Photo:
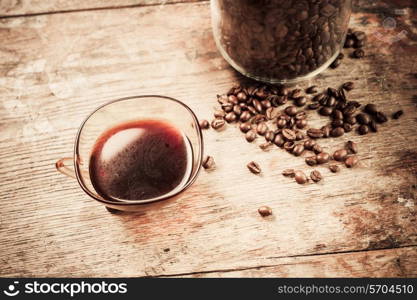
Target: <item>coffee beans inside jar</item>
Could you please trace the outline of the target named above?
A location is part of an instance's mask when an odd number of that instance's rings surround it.
[[[240,72],[248,76],[266,81],[273,81],[292,80],[308,76],[312,73],[329,65],[339,53],[347,30],[351,9],[351,0],[307,0],[303,1],[293,0],[284,1],[280,0],[239,1],[233,0],[212,0],[212,7],[213,33],[221,52],[227,61]]]

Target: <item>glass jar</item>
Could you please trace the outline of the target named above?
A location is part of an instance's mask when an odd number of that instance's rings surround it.
[[[211,9],[213,33],[216,44],[226,61],[242,74],[257,80],[273,83],[290,83],[300,81],[314,76],[324,70],[335,60],[343,46],[348,27],[351,10],[351,0],[211,0]]]

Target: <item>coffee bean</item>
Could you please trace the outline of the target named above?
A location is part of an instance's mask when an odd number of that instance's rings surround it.
[[[293,90],[292,91],[290,95],[291,98],[294,99],[300,97],[302,93],[302,90],[298,88],[297,88]]]
[[[336,58],[332,63],[330,66],[333,70],[334,69],[338,68],[341,64],[342,60],[338,58]]]
[[[328,138],[330,135],[332,129],[331,126],[327,125],[326,125],[322,127],[321,130],[323,132],[323,136],[324,138]]]
[[[340,171],[340,167],[338,165],[332,164],[330,166],[329,164],[329,169],[332,173],[336,173]]]
[[[299,184],[304,184],[308,182],[308,179],[304,172],[300,171],[296,171],[295,174],[295,181]]]
[[[292,141],[288,141],[284,143],[283,148],[287,151],[291,153],[293,150],[295,146],[295,143]]]
[[[311,128],[307,130],[307,135],[310,137],[314,139],[323,137],[323,131],[321,129],[317,129]]]
[[[345,149],[340,149],[336,151],[335,151],[333,155],[333,159],[337,161],[344,161],[346,158],[348,154],[348,151]]]
[[[249,106],[247,107],[249,112],[253,115],[256,115],[257,114],[257,110],[252,106]]]
[[[261,173],[261,169],[258,163],[257,163],[253,161],[247,164],[247,168],[254,174],[259,174]]]
[[[343,126],[343,130],[344,128],[345,133],[351,132],[353,130],[353,126],[352,125],[348,123],[344,123]]]
[[[255,93],[255,96],[259,98],[260,99],[265,99],[268,95],[268,94],[265,87],[260,87],[262,88],[258,88]]]
[[[223,104],[229,103],[228,102],[228,96],[223,94],[224,95],[217,95],[217,99],[218,103],[222,105]]]
[[[316,94],[318,95],[314,96],[312,100],[315,102],[319,102],[325,98],[327,96],[323,93],[319,93],[321,94]]]
[[[351,168],[355,166],[359,161],[359,160],[356,155],[355,157],[353,154],[353,156],[349,156],[345,161],[345,163],[346,167]]]
[[[273,143],[279,147],[282,147],[284,145],[285,141],[282,135],[280,134],[276,134],[273,142],[275,142]]]
[[[293,177],[295,176],[295,172],[294,169],[285,169],[282,173],[283,176],[288,177]]]
[[[277,123],[277,127],[280,128],[284,128],[286,126],[287,122],[285,119],[278,119]]]
[[[364,111],[369,114],[372,115],[376,115],[377,111],[377,106],[374,104],[368,104],[364,107]]]
[[[367,115],[363,113],[358,113],[360,114],[356,115],[356,119],[359,124],[363,125],[367,125],[371,121],[369,115]]]
[[[266,142],[261,144],[260,143],[259,148],[265,151],[266,150],[271,146],[272,146],[272,143],[270,142]]]
[[[239,102],[245,102],[247,99],[247,94],[243,91],[240,92],[236,95],[238,96],[236,96]]]
[[[305,160],[306,164],[310,166],[314,166],[317,165],[317,161],[316,156],[310,156],[312,157],[307,157]]]
[[[263,108],[268,109],[268,108],[272,107],[272,105],[270,101],[268,100],[265,100],[261,101],[261,104]]]
[[[350,91],[354,89],[354,83],[352,82],[345,82],[342,86],[343,89],[347,91]]]
[[[224,118],[226,122],[231,123],[236,121],[237,119],[237,115],[233,112],[229,112],[229,114],[228,112]]]
[[[320,172],[316,170],[313,170],[310,174],[310,179],[311,177],[312,181],[317,182],[321,181],[323,177],[322,176]]]
[[[333,128],[342,127],[343,127],[344,123],[342,119],[337,119],[333,120],[331,124]]]
[[[203,168],[206,169],[211,169],[215,167],[215,162],[213,157],[211,156],[207,156],[203,159],[202,164]]]
[[[323,152],[323,148],[319,145],[317,144],[313,146],[312,150],[317,154],[321,153]]]
[[[262,136],[265,135],[268,130],[268,126],[264,123],[259,123],[256,128],[257,133]]]
[[[356,49],[353,53],[353,57],[356,58],[358,58],[359,59],[364,57],[365,55],[365,53],[363,49]]]
[[[379,123],[384,123],[388,121],[388,119],[386,115],[382,112],[380,112],[378,111],[375,116],[375,120]]]
[[[245,137],[248,142],[252,142],[256,139],[257,135],[256,135],[255,131],[251,130],[246,133]]]
[[[350,115],[351,116],[347,116],[344,118],[344,122],[348,124],[352,125],[356,124],[356,118],[354,116]]]
[[[324,106],[326,107],[322,107],[319,111],[320,114],[324,116],[330,116],[332,114],[333,110],[333,108],[332,107]]]
[[[357,31],[353,32],[352,36],[358,41],[362,41],[366,39],[366,34],[362,31]]]
[[[338,120],[343,120],[343,115],[342,111],[341,111],[337,109],[335,109],[332,114],[333,119]]]
[[[319,108],[320,106],[320,104],[316,102],[317,103],[312,103],[307,106],[308,109],[311,110],[315,110]]]
[[[400,110],[396,111],[396,112],[392,114],[392,118],[395,119],[399,119],[403,114],[403,110]]]
[[[268,131],[265,135],[265,140],[271,142],[273,141],[275,137],[275,133],[272,131]]]
[[[272,209],[270,207],[266,206],[262,206],[258,208],[258,212],[262,217],[266,217],[272,215]]]
[[[233,108],[233,112],[236,116],[240,116],[242,112],[242,109],[240,105],[235,105]]]
[[[295,145],[295,146],[292,151],[292,154],[296,155],[294,156],[299,156],[303,153],[304,149],[304,145],[302,144],[299,144]]]
[[[289,116],[295,116],[297,113],[297,108],[294,106],[289,106],[285,108],[284,112]]]
[[[371,120],[368,125],[371,131],[374,132],[378,132],[378,127],[375,121],[373,120]]]
[[[338,90],[334,88],[330,87],[327,89],[327,94],[330,96],[337,97],[338,95]]]
[[[252,127],[250,123],[241,123],[239,126],[240,130],[244,133],[247,133],[250,129],[251,131]]]
[[[311,86],[306,89],[306,93],[309,94],[314,94],[318,92],[318,87],[316,85],[312,85],[314,86]]]
[[[357,108],[353,105],[347,105],[343,110],[344,117],[346,118],[350,116],[353,116],[357,110]]]
[[[296,135],[294,131],[290,129],[283,129],[282,132],[282,134],[285,140],[290,141],[295,141],[296,139]]]
[[[303,119],[301,120],[297,120],[296,123],[297,128],[302,129],[306,127],[307,125],[307,120]]]
[[[333,107],[335,106],[337,102],[335,97],[334,96],[331,96],[327,97],[326,101],[325,106],[329,107]]]
[[[249,111],[246,111],[242,112],[239,118],[241,122],[247,122],[252,117],[250,112]]]
[[[278,115],[278,110],[277,110],[272,107],[271,107],[266,110],[265,115],[268,120],[272,120],[276,118]]]
[[[228,102],[233,104],[234,105],[238,104],[239,102],[238,98],[234,95],[229,95],[228,98]]]
[[[346,94],[344,89],[342,88],[341,87],[338,91],[339,97],[338,95],[338,100],[341,101],[346,102],[347,100]]]
[[[362,40],[360,41],[355,41],[353,47],[357,49],[358,48],[363,48],[365,46],[366,42]]]
[[[203,129],[209,129],[210,127],[210,125],[208,121],[206,120],[200,120],[199,123],[200,128]]]
[[[343,127],[335,127],[337,128],[332,129],[330,133],[331,136],[334,137],[338,137],[343,136],[345,132]]]
[[[316,145],[316,141],[312,140],[308,139],[310,140],[306,140],[304,143],[304,145],[305,149],[312,150],[313,146]]]
[[[354,44],[354,40],[350,38],[347,38],[344,45],[344,48],[352,48]]]
[[[305,134],[301,131],[297,130],[295,131],[296,135],[296,141],[300,141],[305,139]]]
[[[221,107],[223,111],[227,113],[227,112],[231,112],[233,109],[234,105],[231,103],[224,103],[226,104],[222,104]]]
[[[211,123],[211,127],[216,130],[219,130],[223,128],[225,124],[225,121],[222,119],[214,119]]]
[[[357,154],[358,152],[358,146],[355,142],[351,141],[348,141],[346,144],[346,148],[350,153]]]
[[[294,100],[294,104],[299,107],[301,107],[305,105],[306,105],[307,101],[307,98],[302,96],[303,97],[299,97],[295,99]]]
[[[252,102],[252,104],[255,109],[258,113],[262,113],[263,111],[263,107],[260,101],[256,99],[253,99]]]
[[[254,124],[258,124],[266,121],[266,116],[262,114],[258,114],[254,116],[251,121]]]
[[[217,118],[223,118],[227,115],[226,114],[224,111],[220,110],[216,110],[214,113],[214,117]]]
[[[322,164],[326,163],[330,160],[330,156],[329,154],[325,152],[323,152],[319,153],[316,157],[317,161],[318,164]]]
[[[358,128],[358,133],[361,135],[366,135],[369,131],[369,127],[366,125],[360,125]]]

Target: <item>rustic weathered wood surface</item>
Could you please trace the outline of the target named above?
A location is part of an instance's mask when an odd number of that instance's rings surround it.
[[[336,86],[348,80],[354,80],[358,88],[350,93],[351,98],[365,103],[373,102],[389,114],[402,107],[406,114],[399,120],[380,127],[380,133],[362,137],[354,134],[321,143],[328,149],[333,149],[350,139],[360,143],[361,164],[353,170],[343,169],[339,175],[330,174],[324,166],[318,168],[325,176],[323,183],[301,186],[282,176],[281,171],[286,168],[309,170],[301,158],[295,158],[279,149],[263,152],[254,144],[247,143],[234,125],[219,133],[209,130],[204,132],[206,152],[215,157],[217,168],[213,173],[203,171],[191,189],[178,200],[158,204],[142,212],[111,214],[83,193],[76,182],[56,172],[54,164],[57,159],[71,154],[75,135],[79,125],[86,115],[99,105],[119,97],[143,94],[164,94],[180,99],[189,105],[199,117],[210,119],[216,95],[242,79],[230,68],[217,51],[211,34],[209,2],[200,2],[103,9],[105,1],[74,2],[75,6],[69,6],[66,1],[50,1],[46,4],[30,5],[40,1],[1,1],[0,15],[7,16],[43,13],[39,15],[0,18],[0,183],[0,224],[1,276],[372,276],[417,276],[417,207],[416,73],[417,53],[416,3],[412,1],[360,1],[351,20],[352,27],[366,31],[369,42],[364,60],[346,59],[339,69],[326,71],[315,79],[300,85]],[[251,160],[259,161],[264,171],[261,176],[250,175],[245,166]],[[272,207],[275,215],[263,219],[256,213],[260,204]],[[115,5],[128,6],[156,1],[117,1]],[[325,121],[316,116],[315,124]],[[77,10],[69,13],[53,12]],[[395,28],[382,25],[394,24]]]

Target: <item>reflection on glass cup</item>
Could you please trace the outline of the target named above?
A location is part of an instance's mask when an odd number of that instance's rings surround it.
[[[112,101],[100,107],[87,117],[80,127],[76,137],[73,157],[60,159],[56,164],[57,170],[66,175],[77,179],[81,187],[89,196],[106,205],[109,210],[137,210],[150,203],[177,197],[194,182],[200,170],[203,153],[203,137],[196,116],[188,106],[175,99],[163,96],[148,95],[123,98]]]

